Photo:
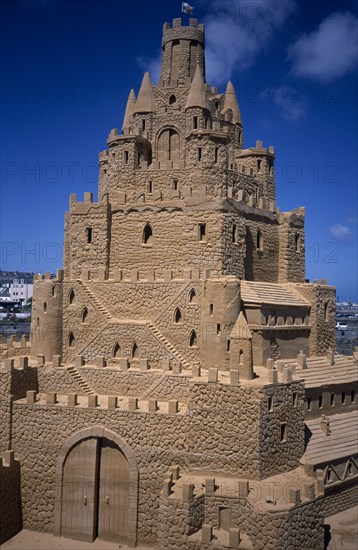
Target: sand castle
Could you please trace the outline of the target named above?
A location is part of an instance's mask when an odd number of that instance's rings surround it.
[[[79,203],[73,194],[65,220],[64,268],[53,278],[48,274],[35,276],[31,340],[3,342],[0,375],[1,446],[0,479],[1,543],[23,527],[87,541],[99,538],[166,549],[324,549],[324,518],[357,502],[357,352],[351,357],[335,355],[335,289],[323,280],[310,283],[305,280],[304,207],[282,213],[276,206],[273,146],[265,147],[261,141],[245,150],[243,126],[238,101],[231,81],[223,94],[205,81],[205,28],[193,18],[185,27],[178,18],[163,25],[161,78],[156,87],[145,73],[138,95],[130,91],[122,131],[111,130],[106,149],[100,155],[98,203],[89,191]]]

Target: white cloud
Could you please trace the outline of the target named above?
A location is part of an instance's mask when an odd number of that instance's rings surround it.
[[[153,58],[147,58],[143,56],[137,58],[136,60],[138,65],[144,72],[149,71],[152,81],[155,85],[159,81],[160,77],[161,63],[161,52],[159,52],[157,56]]]
[[[340,223],[336,223],[330,228],[330,232],[331,236],[340,241],[349,241],[351,238],[351,233],[350,229],[346,226],[341,225]]]
[[[267,45],[279,28],[287,21],[288,17],[296,11],[298,3],[294,0],[206,0],[202,3],[207,9],[207,14],[204,20],[206,40],[206,74],[208,82],[224,84],[233,76],[234,71],[248,68],[252,65],[260,51]],[[153,82],[158,82],[160,75],[160,66],[161,58],[160,54],[153,59],[142,56],[136,60],[141,69],[150,71]]]
[[[271,88],[264,90],[260,96],[261,99],[269,99],[281,110],[283,118],[289,121],[294,122],[298,120],[304,116],[306,112],[306,105],[303,96],[303,90],[290,85],[284,85],[276,88]]]
[[[335,78],[341,77],[348,72],[355,69],[358,59],[358,18],[349,12],[338,12],[332,14],[322,21],[317,30],[309,34],[303,35],[293,44],[288,48],[288,58],[293,61],[293,73],[297,76],[307,77],[321,81],[328,81]]]
[[[210,4],[209,12],[205,20],[206,38],[206,53],[207,81],[212,82],[224,83],[233,76],[234,71],[248,68],[253,64],[260,51],[266,46],[277,31],[283,24],[297,9],[297,3],[292,0],[242,0],[238,2],[213,0]]]

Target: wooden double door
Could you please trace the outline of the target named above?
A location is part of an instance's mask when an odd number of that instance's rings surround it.
[[[92,542],[96,538],[115,541],[126,541],[128,532],[128,501],[130,486],[129,467],[127,459],[116,444],[105,438],[89,438],[75,445],[68,454],[64,465],[63,476],[61,526],[61,536]]]

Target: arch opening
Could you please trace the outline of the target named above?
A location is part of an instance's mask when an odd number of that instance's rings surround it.
[[[177,307],[174,312],[174,321],[176,324],[180,324],[182,321],[182,316],[181,311],[179,307]]]
[[[195,330],[193,329],[190,334],[189,341],[189,346],[192,347],[196,347],[197,345],[197,335]]]
[[[74,348],[75,346],[75,338],[73,332],[70,332],[68,338],[68,344],[70,348]]]
[[[135,547],[137,530],[138,488],[138,466],[133,450],[123,438],[102,426],[98,425],[81,430],[70,437],[61,449],[57,459],[55,477],[55,513],[54,534],[61,536],[92,542],[95,538],[122,542]]]
[[[135,359],[139,358],[139,350],[137,345],[135,341],[132,346],[131,355],[132,359]]]
[[[82,312],[82,323],[84,323],[88,322],[89,318],[89,312],[87,307],[85,307]]]
[[[149,245],[152,244],[153,238],[153,231],[151,226],[148,222],[144,227],[143,232],[143,236],[142,240],[143,244]]]
[[[195,290],[196,289],[191,289],[188,296],[188,300],[190,304],[196,304],[197,302],[197,296]]]
[[[121,348],[118,342],[114,345],[112,354],[113,358],[117,358],[121,357]]]
[[[75,292],[72,288],[69,293],[69,304],[71,305],[75,303],[76,297]]]

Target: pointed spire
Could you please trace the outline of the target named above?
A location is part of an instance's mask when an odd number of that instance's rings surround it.
[[[136,98],[135,93],[133,89],[131,89],[127,102],[124,118],[123,123],[122,130],[123,132],[127,132],[128,127],[129,129],[129,124],[130,118],[133,114],[136,102]]]
[[[237,99],[235,91],[233,85],[230,80],[227,85],[225,96],[225,102],[224,107],[221,114],[225,114],[228,109],[232,110],[233,116],[232,122],[241,124],[242,122],[240,110]]]
[[[155,106],[153,89],[150,75],[148,71],[144,75],[141,86],[138,96],[134,111],[136,113],[146,113],[155,111]]]
[[[252,339],[252,333],[247,322],[245,317],[242,311],[241,311],[235,324],[230,335],[231,338],[248,340]]]
[[[204,81],[202,73],[198,64],[196,70],[190,89],[185,109],[187,109],[190,107],[194,107],[207,108],[207,104],[205,90]]]

